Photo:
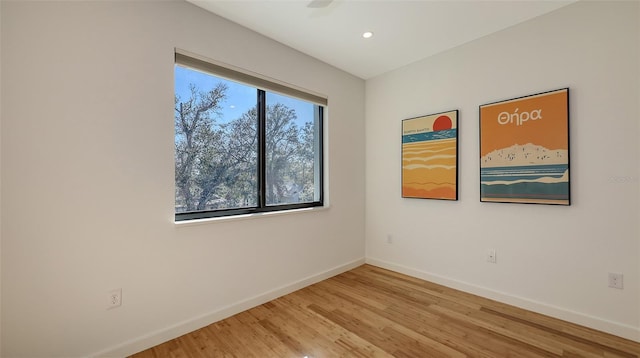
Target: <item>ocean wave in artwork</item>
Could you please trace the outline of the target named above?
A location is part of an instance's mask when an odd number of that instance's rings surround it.
[[[505,180],[501,180],[481,181],[481,184],[486,185],[510,185],[524,183],[540,183],[547,184],[560,183],[564,183],[569,181],[569,171],[565,170],[563,174],[559,177],[545,176],[538,177],[534,179],[527,179]]]
[[[403,168],[405,170],[426,169],[444,169],[449,170],[454,169],[457,167],[454,165],[435,165],[415,164],[404,165]]]

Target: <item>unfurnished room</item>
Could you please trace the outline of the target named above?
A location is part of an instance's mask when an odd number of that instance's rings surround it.
[[[46,1],[0,0],[0,357],[94,357],[640,357],[640,1],[307,0],[234,0]]]

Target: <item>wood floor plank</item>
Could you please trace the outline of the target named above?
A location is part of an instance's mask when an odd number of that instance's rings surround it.
[[[476,345],[474,346],[466,344],[470,337],[469,332],[461,329],[457,330],[454,329],[449,332],[442,330],[445,326],[441,324],[438,316],[418,307],[412,306],[410,302],[399,300],[395,297],[389,297],[388,300],[393,303],[386,309],[377,313],[388,319],[414,330],[427,337],[431,337],[436,338],[450,346],[455,347],[461,351],[476,356],[496,356],[487,352],[483,354],[483,347]],[[354,303],[364,306],[363,302],[354,301]],[[488,338],[486,336],[478,340],[482,342]],[[343,293],[336,293],[337,296]]]
[[[386,284],[382,287],[370,281],[367,281],[365,286],[370,291],[372,287],[379,291],[386,288],[389,292],[385,300],[391,300],[402,307],[410,307],[415,306],[417,311],[427,312],[429,305],[434,304],[442,305],[447,303],[451,303],[460,307],[463,312],[468,312],[469,306],[473,309],[479,309],[481,306],[465,303],[459,304],[455,302],[447,302],[444,300],[438,299],[425,306],[424,300],[420,300],[403,293],[405,289],[397,290],[397,288],[391,288]],[[476,341],[477,348],[482,349],[483,343],[485,342],[494,349],[504,348],[504,351],[492,355],[501,354],[506,354],[503,352],[508,352],[513,349],[517,349],[521,352],[523,351],[524,347],[511,344],[503,348],[501,344],[497,344],[493,334],[485,334],[483,338]],[[483,356],[476,351],[474,352],[468,351],[474,356]],[[334,295],[339,296],[345,291],[343,290],[339,292],[334,292]],[[532,348],[527,348],[527,351],[538,351],[538,349]],[[472,331],[478,331],[479,327],[472,327]],[[465,341],[469,339],[467,330]],[[328,285],[327,281],[322,283],[324,286]],[[462,347],[462,344],[457,344],[458,348]],[[359,306],[365,306],[361,302]]]
[[[294,312],[305,321],[312,321],[316,323],[314,326],[318,333],[337,343],[335,344],[345,350],[339,356],[388,357],[384,351],[355,335],[353,333],[338,326],[333,322],[326,319],[325,318],[302,306],[291,299],[292,295],[282,297],[282,302],[287,305],[286,309]]]
[[[312,358],[345,357],[387,358],[392,357],[477,357],[481,358],[508,357],[534,358],[543,357],[580,357],[623,358],[640,357],[640,343],[632,341],[477,296],[388,270],[369,265],[365,265],[307,287],[132,356],[132,358],[188,358],[209,357]]]

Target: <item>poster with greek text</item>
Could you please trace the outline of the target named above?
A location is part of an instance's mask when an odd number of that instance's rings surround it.
[[[446,112],[408,119],[402,121],[402,198],[413,198],[453,200],[458,200],[457,180],[458,182],[457,167],[458,134],[457,130],[458,110]]]
[[[552,91],[484,105],[480,105],[480,201],[487,202],[529,203],[544,204],[570,205],[569,156],[569,88]]]

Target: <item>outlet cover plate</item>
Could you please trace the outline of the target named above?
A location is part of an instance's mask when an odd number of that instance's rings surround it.
[[[491,263],[495,263],[497,262],[496,255],[496,250],[494,249],[488,249],[487,252],[487,256],[486,258],[487,262]]]
[[[619,273],[609,273],[608,280],[608,286],[612,288],[621,289],[623,289],[623,274]]]
[[[110,291],[109,290],[108,297],[107,309],[111,309],[119,307],[122,305],[122,290],[120,287],[119,289],[115,289]]]

